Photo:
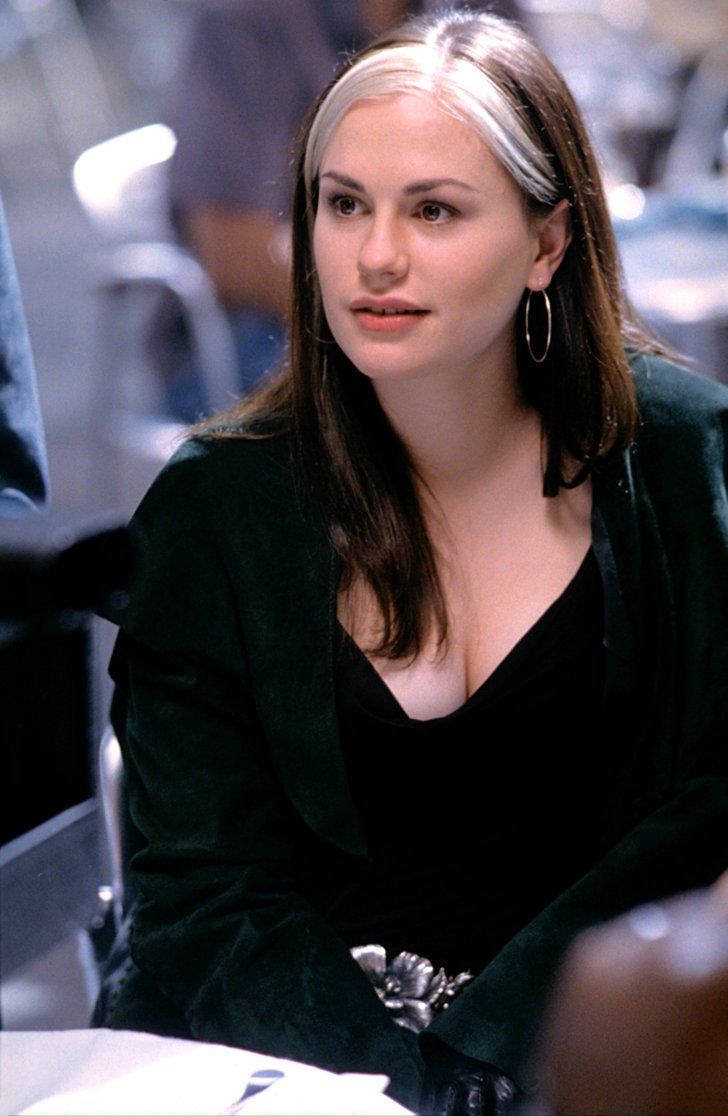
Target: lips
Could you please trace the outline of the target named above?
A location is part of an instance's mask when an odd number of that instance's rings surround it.
[[[360,329],[369,334],[390,335],[405,334],[414,328],[431,312],[406,300],[395,298],[379,299],[367,297],[362,297],[350,303],[350,309]]]
[[[423,310],[408,310],[393,308],[382,308],[384,309],[361,307],[363,308],[358,308],[356,312],[372,313],[381,316],[407,315],[427,313]]]
[[[394,336],[399,334],[403,335],[417,328],[426,318],[429,312],[423,310],[368,308],[363,307],[352,312],[354,320],[362,331],[368,334],[377,334],[383,337],[387,335]]]
[[[395,298],[380,299],[368,298],[357,298],[350,305],[350,309],[355,313],[360,312],[385,316],[392,316],[402,314],[422,315],[430,312],[425,309],[407,300]]]

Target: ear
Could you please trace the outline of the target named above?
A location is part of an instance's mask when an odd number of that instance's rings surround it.
[[[526,286],[532,290],[544,289],[548,286],[561,263],[572,238],[569,202],[563,198],[545,217],[538,218],[537,223],[536,253]]]

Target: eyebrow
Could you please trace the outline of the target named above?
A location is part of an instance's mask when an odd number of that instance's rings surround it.
[[[471,192],[477,192],[474,186],[452,177],[443,177],[423,180],[408,185],[404,190],[406,197],[430,191],[446,185],[462,188]],[[319,177],[322,179],[327,178],[332,179],[341,185],[362,193],[366,192],[363,185],[347,176],[334,171],[326,171]]]

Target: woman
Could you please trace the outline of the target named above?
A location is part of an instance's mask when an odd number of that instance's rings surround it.
[[[521,31],[491,16],[455,15],[405,25],[352,60],[314,107],[304,132],[294,205],[294,279],[290,363],[276,382],[236,412],[187,442],[153,486],[133,522],[147,558],[133,601],[119,614],[114,720],[125,749],[132,817],[143,840],[132,871],[139,896],[131,941],[135,967],[117,999],[110,1023],[234,1044],[333,1068],[387,1073],[398,1099],[427,1110],[489,1110],[531,1083],[526,1054],[553,971],[575,932],[650,898],[711,881],[723,866],[726,807],[724,729],[725,495],[719,470],[726,391],[667,365],[638,328],[620,288],[616,252],[592,153],[570,95],[549,63]]]

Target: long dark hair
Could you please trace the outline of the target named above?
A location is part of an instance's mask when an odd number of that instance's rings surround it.
[[[578,110],[561,76],[528,36],[515,25],[491,15],[454,13],[431,20],[417,18],[386,34],[347,63],[311,109],[301,134],[293,206],[293,258],[288,359],[277,377],[207,431],[218,436],[266,437],[285,430],[290,434],[299,475],[326,515],[333,545],[341,560],[343,590],[361,580],[372,589],[382,616],[381,638],[371,651],[394,658],[417,654],[433,631],[444,641],[447,631],[447,616],[433,549],[416,492],[412,462],[380,406],[369,380],[359,373],[336,344],[323,314],[312,250],[312,227],[318,196],[316,152],[349,106],[363,97],[412,89],[412,66],[420,65],[422,79],[482,133],[488,125],[462,107],[458,83],[468,79],[468,98],[483,80],[517,133],[513,142],[484,137],[515,177],[531,210],[545,214],[561,198],[569,202],[573,240],[549,287],[554,316],[553,337],[546,361],[535,364],[524,341],[525,291],[517,320],[517,361],[523,396],[541,415],[546,455],[542,492],[548,497],[575,485],[625,451],[635,433],[637,414],[628,351],[665,352],[658,340],[646,334],[624,294],[616,245],[594,155]]]

